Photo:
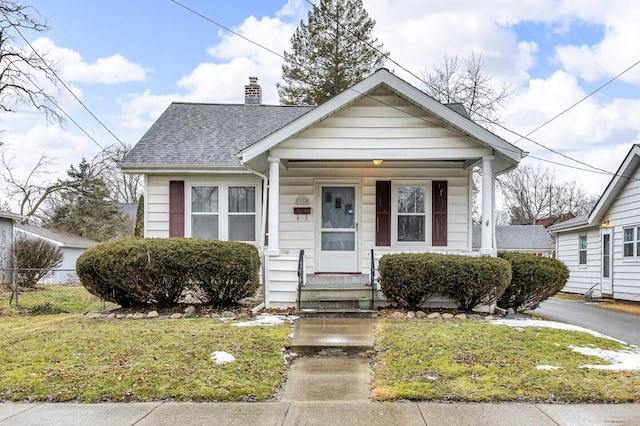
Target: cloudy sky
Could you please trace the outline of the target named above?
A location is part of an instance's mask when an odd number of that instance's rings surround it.
[[[290,36],[311,7],[306,0],[178,0],[120,0],[81,2],[74,0],[20,0],[35,7],[52,28],[44,34],[23,32],[33,47],[45,53],[67,85],[116,137],[127,144],[134,144],[171,101],[241,103],[249,75],[257,75],[263,88],[263,103],[278,104],[276,84],[280,79],[282,58],[219,27],[212,20],[273,51],[280,52],[290,49]],[[444,2],[417,0],[363,0],[365,8],[376,21],[375,34],[398,65],[387,63],[387,67],[412,84],[424,87],[416,77],[442,60],[445,55],[466,58],[481,53],[485,62],[484,69],[498,86],[507,81],[515,92],[500,117],[505,129],[526,135],[640,61],[640,2],[633,0],[475,0],[451,0]],[[637,65],[584,101],[529,136],[533,141],[593,166],[614,172],[633,143],[640,143],[640,65]],[[13,114],[0,113],[0,137],[17,173],[25,173],[43,152],[55,160],[47,178],[64,175],[65,170],[84,156],[92,158],[101,148],[117,141],[63,88],[56,95],[59,105],[97,141],[93,142],[69,120],[61,127],[48,123],[41,114],[22,108]],[[611,176],[543,162],[564,179],[579,181],[589,193],[600,194]],[[494,131],[540,159],[589,169],[498,127]],[[29,48],[21,39],[19,45]]]

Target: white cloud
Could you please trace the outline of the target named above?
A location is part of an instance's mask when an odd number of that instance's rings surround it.
[[[286,4],[278,11],[275,13],[276,17],[283,18],[291,18],[297,20],[301,19],[306,13],[306,3],[302,0],[287,0]]]
[[[123,128],[147,130],[151,125],[169,105],[171,102],[183,100],[183,97],[177,94],[156,95],[152,94],[149,88],[141,94],[134,94],[130,95],[129,99],[120,102],[121,109],[120,124]]]
[[[599,11],[605,26],[604,38],[596,43],[592,44],[572,45],[559,46],[556,50],[558,60],[567,71],[575,74],[588,81],[595,81],[617,75],[628,67],[637,62],[640,57],[640,44],[634,41],[640,39],[640,28],[637,24],[640,19],[640,3],[633,1],[618,1],[616,2],[605,2]],[[640,66],[622,76],[621,80],[640,86]]]
[[[53,41],[45,37],[40,37],[31,44],[40,52],[44,52],[49,59],[53,61],[55,68],[66,83],[71,81],[94,84],[117,84],[135,81],[143,83],[146,79],[146,70],[140,65],[131,62],[118,53],[108,57],[99,58],[92,64],[85,62],[80,54],[70,49],[56,46]]]

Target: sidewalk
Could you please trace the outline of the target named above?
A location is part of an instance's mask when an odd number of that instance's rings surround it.
[[[177,403],[173,402],[137,403],[70,404],[66,403],[0,403],[0,425],[31,426],[57,425],[74,426],[115,426],[136,425],[140,426],[241,425],[346,425],[350,426],[431,425],[568,425],[607,425],[628,426],[640,424],[640,404],[605,405],[601,404],[567,405],[533,404],[495,404],[414,402],[380,403],[354,401],[342,402],[326,402],[211,403]]]

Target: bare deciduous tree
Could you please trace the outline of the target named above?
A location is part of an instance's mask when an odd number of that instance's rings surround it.
[[[126,155],[131,150],[131,146],[126,146],[115,144],[105,148],[104,150],[97,154],[93,161],[96,171],[109,187],[112,197],[123,203],[137,203],[141,193],[142,187],[142,175],[135,175],[125,174],[121,169],[119,164]]]
[[[498,179],[499,186],[502,190],[511,218],[511,224],[533,223],[545,217],[559,218],[569,213],[577,216],[589,212],[597,200],[597,197],[591,196],[579,185],[575,181],[567,182],[560,181],[553,170],[544,167],[539,164],[535,165],[525,164]]]
[[[63,254],[60,248],[55,244],[43,239],[35,238],[30,238],[20,234],[15,238],[14,245],[16,276],[17,284],[27,287],[34,287],[40,279],[44,277],[53,269],[59,266],[62,262],[63,258]]]
[[[13,0],[0,0],[0,111],[13,112],[18,105],[23,104],[30,105],[40,111],[44,111],[48,118],[61,123],[62,119],[55,109],[55,103],[50,95],[37,84],[36,80],[40,77],[44,77],[55,85],[57,80],[52,69],[43,56],[28,47],[24,49],[19,46],[18,39],[24,37],[23,31],[46,32],[49,28],[45,19],[40,16],[37,10],[30,6],[24,6]]]
[[[499,116],[498,112],[504,103],[513,93],[509,84],[503,82],[500,88],[496,88],[491,84],[492,78],[483,72],[484,62],[481,54],[477,55],[473,53],[471,58],[460,60],[458,56],[452,57],[445,55],[441,65],[433,64],[431,70],[426,70],[421,74],[424,80],[426,93],[442,103],[462,103],[473,121],[488,128],[492,128],[494,123],[498,122]]]
[[[15,158],[9,156],[5,148],[0,151],[0,178],[4,183],[6,195],[10,198],[18,199],[19,207],[19,213],[24,216],[29,217],[34,217],[42,221],[41,211],[49,197],[63,188],[63,185],[59,182],[47,182],[46,177],[49,173],[49,167],[54,165],[53,160],[43,153],[31,168],[24,178],[17,176],[13,163]]]

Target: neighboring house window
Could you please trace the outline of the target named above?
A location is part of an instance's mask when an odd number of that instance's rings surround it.
[[[425,232],[426,226],[426,187],[421,185],[396,186],[397,210],[397,242],[426,242]]]
[[[587,236],[585,235],[580,235],[579,238],[579,264],[582,265],[586,265],[587,263]]]
[[[190,187],[190,228],[187,235],[193,238],[200,238],[252,242],[256,242],[256,186],[251,185],[243,186],[228,186],[224,184],[216,185],[194,185]]]
[[[640,227],[632,227],[628,228],[623,228],[623,257],[629,257],[640,256]]]
[[[215,239],[219,239],[219,202],[218,198],[219,190],[218,186],[195,186],[191,188],[191,237],[196,238]]]

